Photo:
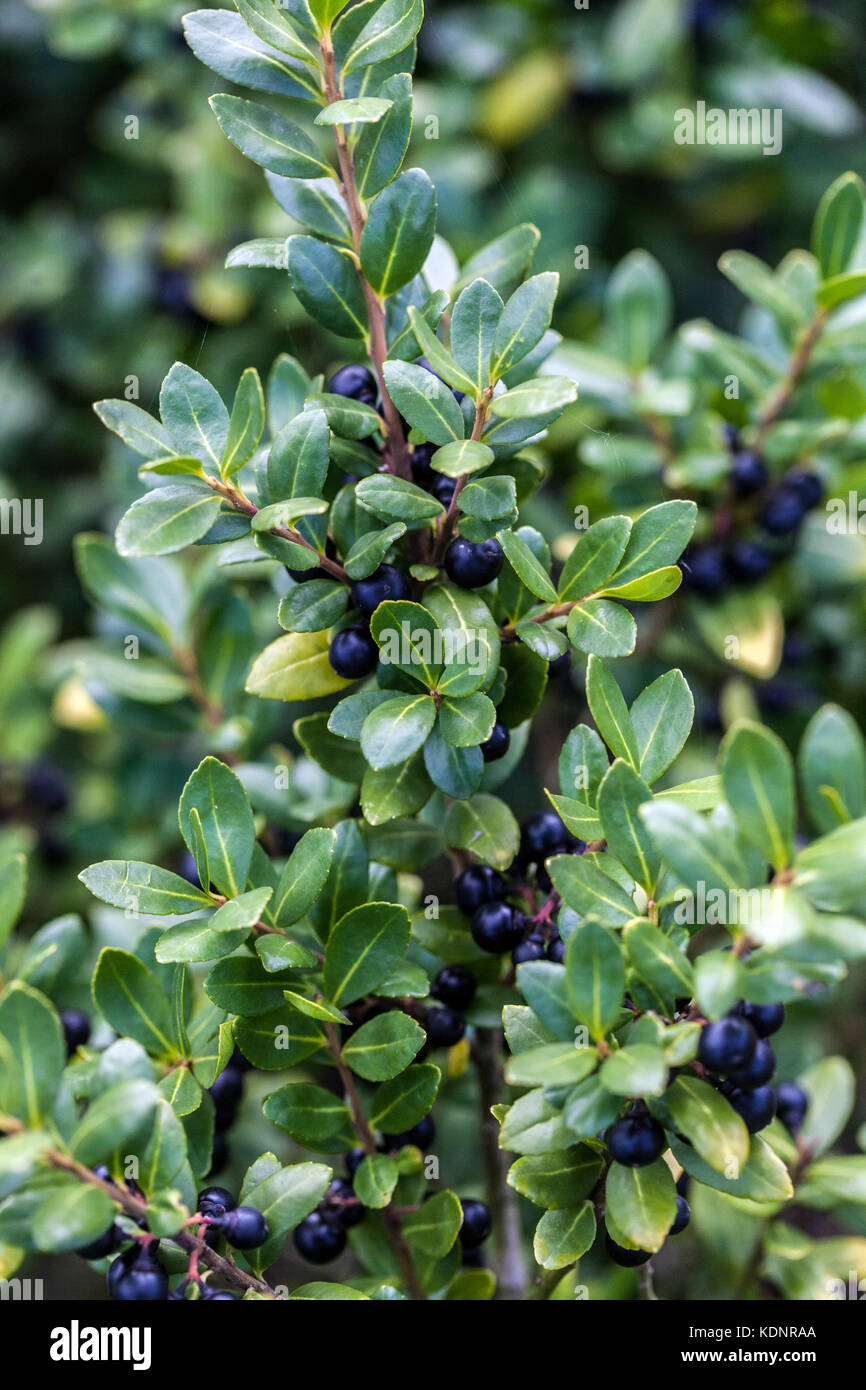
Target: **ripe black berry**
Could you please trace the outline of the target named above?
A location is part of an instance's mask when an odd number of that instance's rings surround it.
[[[203,1301],[238,1301],[238,1297],[227,1290],[217,1289],[211,1289],[206,1285],[202,1292],[201,1297]]]
[[[228,1065],[208,1090],[215,1106],[215,1123],[217,1130],[225,1129],[231,1124],[243,1094],[243,1079],[241,1073]]]
[[[219,1186],[211,1186],[204,1189],[198,1194],[197,1209],[200,1214],[210,1217],[221,1217],[238,1206],[236,1200],[228,1190]]]
[[[380,603],[386,600],[402,600],[408,598],[411,592],[409,579],[401,570],[390,564],[382,563],[373,574],[352,584],[351,589],[351,601],[367,617],[371,616]]]
[[[507,727],[501,720],[497,719],[488,739],[480,745],[483,758],[485,762],[491,762],[503,757],[508,750],[510,743],[510,733]]]
[[[412,480],[419,486],[430,492],[437,480],[444,475],[437,473],[431,466],[431,459],[438,446],[429,443],[425,443],[414,447],[411,462]]]
[[[554,853],[557,849],[570,842],[569,833],[559,815],[554,810],[544,810],[531,815],[522,825],[521,842],[521,853],[528,863],[537,863]]]
[[[409,1145],[413,1145],[423,1150],[427,1149],[435,1137],[435,1125],[432,1116],[428,1114],[408,1131],[397,1134],[384,1136],[380,1145],[386,1153],[394,1153]]]
[[[785,1008],[783,1004],[762,1004],[745,1001],[737,1006],[736,1012],[746,1018],[751,1024],[759,1038],[766,1038],[777,1032],[783,1025],[785,1017]]]
[[[345,1250],[346,1234],[342,1224],[331,1215],[315,1210],[297,1226],[293,1233],[294,1244],[304,1259],[313,1264],[325,1264],[338,1257]]]
[[[732,462],[730,476],[736,493],[740,496],[748,496],[760,490],[766,483],[768,476],[767,468],[760,456],[748,451],[742,451],[735,454]]]
[[[334,673],[346,680],[358,679],[370,674],[375,670],[378,660],[378,649],[375,641],[366,628],[359,626],[351,626],[340,630],[334,637],[329,648],[329,661]]]
[[[464,1035],[466,1024],[461,1014],[447,1007],[440,1006],[426,1011],[423,1024],[429,1045],[434,1048],[443,1047],[451,1047],[461,1040]]]
[[[475,1250],[490,1235],[492,1224],[490,1213],[487,1207],[483,1202],[473,1199],[461,1199],[461,1206],[463,1214],[463,1221],[460,1231],[460,1238],[461,1244],[465,1250]]]
[[[71,1056],[77,1049],[88,1041],[91,1031],[90,1021],[86,1014],[77,1010],[70,1010],[60,1013],[60,1020],[64,1033],[67,1051],[67,1055]]]
[[[520,941],[525,933],[526,923],[525,917],[508,904],[503,902],[483,903],[473,916],[471,924],[471,933],[474,940],[481,949],[494,954],[500,954],[512,950]]]
[[[570,650],[567,650],[559,656],[550,661],[548,665],[548,679],[555,679],[566,675],[570,672],[572,664],[572,654]]]
[[[456,479],[440,474],[434,477],[429,489],[432,495],[447,509],[452,501],[456,488]]]
[[[146,1246],[134,1246],[109,1265],[107,1281],[110,1298],[121,1301],[154,1301],[167,1299],[169,1290],[169,1280],[164,1266]]]
[[[713,544],[708,544],[691,551],[684,560],[682,565],[686,586],[707,597],[714,597],[726,587],[728,580],[727,567],[724,552],[720,546]]]
[[[727,1017],[706,1025],[702,1030],[698,1050],[698,1058],[702,1064],[712,1070],[724,1073],[736,1071],[746,1065],[754,1053],[757,1040],[754,1030],[747,1020],[736,1017]]]
[[[782,485],[769,497],[760,515],[760,524],[772,535],[782,536],[792,533],[800,525],[806,509],[799,494],[792,488]]]
[[[775,1059],[772,1049],[766,1040],[758,1038],[752,1056],[744,1067],[729,1073],[730,1080],[738,1087],[745,1089],[754,1089],[765,1086],[772,1078],[775,1068]]]
[[[501,875],[489,865],[476,864],[463,871],[457,879],[455,886],[455,894],[458,906],[465,915],[472,916],[483,903],[504,899],[507,891],[507,884]]]
[[[358,1224],[364,1219],[365,1209],[362,1203],[356,1199],[353,1186],[350,1180],[337,1176],[330,1184],[323,1203],[323,1208],[338,1219],[345,1231]]]
[[[678,1195],[676,1201],[676,1214],[674,1222],[669,1231],[668,1234],[672,1236],[681,1233],[689,1223],[690,1217],[690,1208],[688,1203],[684,1196]]]
[[[351,364],[340,369],[332,376],[327,385],[327,392],[358,400],[373,407],[377,404],[378,390],[375,378],[369,369],[359,364]]]
[[[652,1258],[652,1253],[641,1250],[631,1250],[618,1245],[606,1232],[605,1237],[605,1248],[610,1259],[618,1265],[627,1268],[633,1268],[643,1265]]]
[[[812,510],[820,501],[823,494],[823,483],[817,474],[806,470],[796,469],[789,471],[784,480],[784,487],[793,490],[806,510]]]
[[[432,996],[450,1008],[465,1011],[471,1004],[477,989],[477,981],[471,971],[463,965],[454,964],[443,967],[433,980],[430,991]]]
[[[612,1159],[624,1166],[635,1168],[653,1163],[662,1153],[666,1144],[664,1130],[652,1116],[645,1112],[621,1117],[606,1130],[605,1139]]]
[[[247,1206],[238,1206],[228,1212],[220,1219],[219,1226],[230,1245],[241,1250],[254,1249],[262,1245],[268,1236],[268,1224],[263,1214],[255,1208]]]
[[[528,962],[541,959],[545,956],[546,944],[543,936],[539,933],[532,932],[512,950],[511,957],[512,961],[515,966]]]
[[[756,542],[748,540],[738,540],[732,545],[729,556],[729,565],[733,575],[743,583],[757,582],[769,572],[772,564],[771,556],[763,546]]]
[[[495,539],[474,543],[459,536],[450,543],[444,558],[444,565],[448,575],[460,588],[473,589],[486,585],[496,578],[502,567],[504,556],[500,545]]]
[[[547,959],[556,963],[563,963],[565,958],[566,944],[561,937],[557,935],[551,939],[548,944],[546,953]]]
[[[776,1088],[776,1113],[784,1125],[793,1133],[799,1130],[808,1108],[808,1098],[805,1092],[793,1082],[782,1082]]]
[[[756,1133],[771,1122],[776,1112],[776,1095],[771,1086],[762,1086],[752,1089],[741,1089],[734,1087],[727,1089],[725,1093],[730,1104],[743,1120],[749,1133]]]

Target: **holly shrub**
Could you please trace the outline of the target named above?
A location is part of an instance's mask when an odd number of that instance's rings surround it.
[[[798,1077],[774,1074],[787,1005],[828,998],[866,951],[866,747],[854,719],[834,703],[816,710],[796,750],[754,718],[731,718],[714,764],[689,751],[695,701],[680,669],[635,677],[665,623],[682,641],[750,642],[734,611],[708,604],[732,578],[742,585],[797,568],[805,520],[863,450],[850,389],[840,405],[838,377],[860,340],[846,307],[862,293],[863,184],[846,174],[820,200],[811,252],[794,251],[776,271],[738,251],[721,268],[765,312],[760,343],[690,323],[669,342],[670,292],[656,263],[636,252],[611,277],[604,346],[564,342],[550,328],[558,275],[530,272],[539,232],[520,223],[459,264],[436,232],[436,192],[423,168],[403,167],[412,126],[412,71],[422,0],[237,0],[237,10],[198,10],[184,20],[192,52],[228,82],[309,103],[304,125],[259,101],[219,93],[210,102],[223,134],[262,170],[277,202],[304,231],[236,246],[230,267],[271,267],[349,359],[328,381],[282,353],[263,384],[255,367],[243,371],[230,407],[194,366],[176,362],[161,385],[158,419],[126,398],[97,403],[98,418],[141,458],[142,493],[121,517],[113,540],[87,533],[76,543],[80,580],[99,612],[98,637],[57,652],[59,670],[87,671],[87,697],[101,719],[196,750],[177,808],[183,857],[159,863],[103,858],[79,875],[97,901],[90,925],[63,915],[28,937],[10,935],[26,891],[22,855],[3,862],[0,1022],[0,1256],[7,1277],[32,1252],[75,1252],[102,1273],[114,1299],[494,1299],[653,1296],[653,1261],[662,1286],[682,1232],[740,1244],[724,1296],[832,1297],[866,1267],[866,1158],[831,1152],[853,1111],[853,1072],[844,1057],[816,1057]],[[578,379],[598,416],[580,451],[593,470],[620,469],[549,545],[542,440],[567,438]],[[562,748],[542,755],[548,682],[572,711]],[[517,805],[527,758],[542,768],[547,803]],[[246,1169],[229,1188],[214,1182],[240,1152]],[[311,702],[284,734],[282,706]],[[637,479],[647,498],[615,507]]]

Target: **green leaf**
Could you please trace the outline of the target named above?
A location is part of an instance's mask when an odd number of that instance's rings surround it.
[[[182,962],[189,963],[214,960],[230,954],[243,944],[248,934],[248,927],[234,930],[214,930],[210,919],[197,919],[179,924],[169,929],[160,937],[155,949],[156,960],[160,963]]]
[[[720,1018],[732,1009],[742,994],[743,984],[743,973],[741,960],[731,952],[719,951],[708,951],[699,956],[694,966],[694,988],[695,996],[705,1016],[712,1020]]]
[[[434,785],[447,795],[462,800],[472,796],[478,789],[484,767],[483,755],[478,747],[457,748],[446,742],[438,727],[434,727],[424,745],[423,754],[425,767]]]
[[[514,511],[516,504],[516,490],[515,481],[512,477],[499,475],[486,478],[469,484],[461,491],[459,499],[460,510],[467,515],[485,520],[494,520],[507,515]]]
[[[565,962],[567,993],[578,1021],[585,1024],[595,1039],[602,1039],[615,1020],[621,1007],[625,986],[625,968],[621,949],[615,937],[596,918],[588,917],[574,931],[567,944]]]
[[[474,397],[478,394],[479,389],[472,378],[466,374],[427,323],[422,313],[411,304],[406,312],[421,352],[426,357],[434,371],[450,386]],[[400,182],[399,178],[391,187],[397,188]]]
[[[583,1197],[588,1197],[595,1186],[602,1170],[602,1159],[588,1146],[583,1144],[540,1155],[526,1155],[512,1164],[507,1176],[508,1185],[536,1204],[552,1210],[560,1210],[572,1206]]]
[[[566,1268],[580,1258],[591,1246],[595,1238],[596,1228],[595,1212],[590,1201],[585,1201],[578,1206],[549,1211],[540,1220],[536,1229],[533,1245],[535,1259],[542,1268],[555,1270]]]
[[[397,408],[411,426],[432,443],[444,445],[464,437],[464,420],[458,404],[449,388],[433,374],[422,367],[409,363],[391,360],[386,362],[383,369],[386,386]]]
[[[383,118],[376,124],[362,129],[354,149],[356,185],[360,198],[369,200],[394,178],[400,168],[408,146],[412,125],[412,78],[407,72],[390,76],[378,90],[377,97],[391,103]]]
[[[758,849],[777,871],[786,867],[792,854],[794,826],[794,776],[790,755],[781,740],[769,730],[748,721],[741,721],[725,736],[721,751],[721,773],[725,796],[732,809],[739,828],[747,840]]]
[[[617,758],[602,781],[598,795],[598,810],[604,836],[609,847],[632,876],[651,898],[660,868],[660,857],[653,838],[639,815],[640,807],[653,799],[648,786],[629,764]]]
[[[509,564],[521,582],[537,597],[548,602],[554,602],[558,596],[547,572],[528,545],[515,531],[504,530],[497,533],[496,538],[502,547]]]
[[[667,1086],[669,1065],[662,1049],[645,1043],[634,1043],[621,1048],[610,1055],[602,1064],[600,1078],[606,1089],[620,1096],[658,1096],[663,1094]]]
[[[558,796],[548,792],[549,799],[569,831],[579,838],[588,841],[603,838],[601,823],[595,810],[587,804],[568,797]]]
[[[646,783],[651,784],[670,766],[686,742],[694,717],[694,701],[689,688],[681,672],[675,669],[665,673],[643,690],[631,706],[630,715],[636,738],[640,773]]]
[[[494,451],[479,441],[463,439],[455,441],[440,448],[432,455],[430,462],[432,469],[453,478],[480,471],[488,467],[494,460]]]
[[[338,1005],[348,1004],[370,992],[390,974],[405,954],[410,937],[410,919],[405,907],[387,903],[367,903],[351,909],[336,922],[328,939],[323,970],[324,989],[329,1000]]]
[[[429,1063],[411,1065],[403,1073],[379,1085],[374,1093],[370,1114],[370,1125],[386,1134],[402,1133],[410,1129],[429,1112],[437,1093],[441,1076],[440,1068]]]
[[[95,402],[93,409],[103,425],[120,437],[126,445],[147,459],[157,459],[174,453],[176,445],[170,434],[159,421],[134,403],[124,400],[106,400]]]
[[[682,584],[682,571],[679,566],[674,565],[660,568],[638,578],[633,579],[624,584],[613,582],[603,588],[603,595],[620,598],[632,602],[648,602],[661,600],[676,592]]]
[[[209,973],[205,982],[205,992],[217,1007],[231,1013],[251,1017],[273,1011],[284,1002],[283,990],[292,977],[288,971],[281,974],[266,971],[257,955],[236,955],[219,960]]]
[[[628,924],[623,931],[623,941],[631,967],[642,981],[661,992],[663,996],[691,998],[694,989],[692,967],[687,958],[662,931],[649,920],[639,919]]]
[[[315,61],[315,46],[311,44],[310,38],[299,35],[293,25],[293,21],[315,34],[315,23],[305,0],[293,0],[278,6],[271,0],[235,0],[238,9],[250,29],[266,42],[279,50],[307,63]]]
[[[381,1015],[360,1027],[350,1038],[343,1049],[343,1058],[356,1074],[370,1081],[383,1081],[395,1076],[406,1068],[424,1044],[426,1035],[421,1027],[406,1014],[396,1011]]]
[[[818,205],[812,229],[812,249],[818,260],[825,278],[840,274],[847,270],[860,236],[864,218],[864,185],[859,176],[850,171],[841,175],[830,185]]]
[[[748,252],[734,250],[723,253],[718,262],[719,269],[746,296],[769,313],[780,323],[792,329],[802,327],[806,319],[805,311],[794,294],[786,288],[783,280],[758,258]]]
[[[582,533],[567,559],[560,578],[557,598],[559,602],[568,602],[587,597],[599,589],[615,570],[624,552],[632,527],[631,517],[614,516],[601,519]]]
[[[282,872],[271,906],[274,924],[283,929],[304,917],[323,888],[328,876],[336,843],[335,831],[327,828],[313,828],[305,833],[293,849]]]
[[[40,1204],[33,1217],[33,1239],[37,1249],[56,1253],[72,1250],[88,1244],[104,1233],[111,1224],[116,1209],[107,1194],[99,1188],[82,1183],[77,1183],[50,1194]]]
[[[259,509],[251,523],[251,529],[257,533],[266,532],[277,527],[293,527],[295,522],[302,518],[314,515],[320,515],[328,510],[328,504],[325,499],[317,497],[295,497]]]
[[[436,718],[436,708],[428,693],[415,696],[399,695],[372,710],[365,720],[361,734],[361,746],[363,754],[373,769],[387,768],[403,762],[419,749],[429,735]]]
[[[213,525],[222,507],[221,499],[210,491],[181,485],[170,485],[157,488],[133,502],[119,522],[115,534],[115,542],[120,556],[136,557],[153,556],[173,553],[199,540]]]
[[[426,607],[436,620],[444,635],[443,650],[447,663],[438,680],[439,692],[454,697],[469,694],[485,683],[498,664],[500,652],[499,628],[481,594],[446,583],[438,584],[427,592],[425,598]]]
[[[631,614],[620,605],[603,599],[583,601],[569,612],[567,623],[567,635],[570,642],[577,650],[608,658],[628,655],[634,650],[636,639],[636,623]]]
[[[576,1084],[592,1072],[599,1061],[594,1048],[579,1048],[572,1042],[546,1044],[523,1051],[518,1056],[510,1058],[506,1065],[506,1079],[509,1085],[522,1086],[532,1086],[543,1085],[549,1088]]]
[[[171,1042],[172,1024],[168,998],[156,978],[136,956],[119,948],[105,947],[98,958],[92,981],[92,996],[98,1010],[119,1035],[138,1041],[149,1052],[158,1056],[170,1056],[176,1051]]]
[[[380,531],[369,532],[354,543],[344,559],[344,567],[350,579],[355,580],[367,577],[377,569],[394,543],[404,535],[408,527],[402,522],[395,522]]]
[[[423,1255],[435,1259],[441,1259],[452,1249],[458,1237],[463,1218],[461,1204],[454,1192],[446,1190],[437,1193],[421,1204],[418,1209],[402,1219],[403,1234],[409,1245]]]
[[[126,1144],[135,1137],[150,1133],[154,1112],[159,1101],[159,1094],[152,1082],[141,1079],[118,1082],[102,1093],[87,1109],[72,1137],[70,1146],[73,1156],[81,1163],[91,1166],[106,1159],[114,1151],[123,1152]]]
[[[265,424],[265,410],[264,397],[259,376],[254,368],[247,368],[241,376],[232,409],[225,448],[221,461],[221,473],[224,478],[231,478],[252,456],[260,439]]]
[[[321,236],[349,248],[353,245],[351,227],[335,181],[329,177],[310,179],[292,179],[268,172],[266,179],[272,194],[280,206],[298,223]],[[285,237],[275,243],[271,259],[276,268],[287,269],[287,250]],[[256,247],[258,242],[246,243],[250,247],[249,258],[255,265],[257,258]],[[226,263],[233,262],[243,248],[235,248]]]
[[[255,660],[247,678],[245,690],[262,698],[285,701],[300,701],[312,699],[344,689],[350,683],[335,674],[328,659],[328,632],[319,631],[314,633],[290,633],[269,644]]]
[[[143,1191],[148,1195],[159,1192],[177,1178],[178,1173],[187,1158],[187,1143],[184,1128],[171,1106],[166,1100],[158,1100],[151,1132],[141,1160],[138,1182]]]
[[[814,1154],[819,1154],[830,1148],[836,1141],[848,1122],[854,1105],[856,1085],[851,1066],[845,1057],[823,1057],[798,1077],[798,1083],[805,1091],[810,1101],[800,1132],[803,1140]]]
[[[681,500],[672,500],[653,507],[641,514],[633,524],[621,566],[612,578],[619,588],[628,583],[674,563],[680,557],[690,538],[696,521],[697,511],[695,503]]]
[[[327,415],[325,409],[309,408],[289,421],[277,434],[268,453],[267,468],[267,481],[270,495],[281,500],[298,496],[319,497],[323,489],[328,470],[329,436]]]
[[[180,799],[178,814],[180,829],[188,848],[192,848],[195,835],[191,827],[192,810],[197,811],[206,848],[211,879],[222,894],[232,897],[237,896],[245,889],[255,838],[255,833],[249,799],[241,782],[226,764],[214,757],[207,757],[198,766],[187,781]]]
[[[491,380],[491,354],[497,330],[504,308],[502,299],[494,287],[482,278],[478,278],[461,291],[455,302],[451,316],[450,343],[454,357],[472,383],[471,394],[476,398]]]
[[[866,290],[866,271],[859,270],[832,276],[822,282],[815,292],[815,302],[825,309],[831,309],[851,299],[860,297]]]
[[[596,655],[590,655],[587,666],[586,685],[587,701],[594,720],[600,733],[615,756],[622,758],[637,769],[640,761],[636,735],[625,701],[614,678],[601,660]]]
[[[447,842],[455,848],[470,849],[479,859],[495,868],[504,869],[510,865],[519,847],[519,827],[509,807],[501,800],[486,793],[480,793],[466,800],[454,802],[448,809],[444,829]]]
[[[805,802],[811,822],[820,832],[828,832],[838,827],[841,807],[847,819],[861,818],[866,810],[866,745],[854,718],[836,704],[825,704],[812,716],[803,735],[798,752],[798,769]]]
[[[400,1170],[394,1159],[385,1154],[372,1154],[364,1157],[356,1170],[353,1180],[354,1193],[366,1208],[379,1209],[386,1207],[390,1202],[400,1176]]]
[[[462,698],[444,700],[439,710],[439,721],[442,734],[446,741],[456,747],[466,747],[480,745],[489,738],[496,720],[496,709],[491,700],[479,691]]]
[[[282,28],[278,27],[279,7],[267,5],[273,20],[269,25],[256,16],[253,5],[264,11],[262,0],[241,0],[243,16],[220,10],[201,10],[182,17],[186,41],[200,61],[228,80],[251,88],[311,100],[318,94],[312,74],[287,61],[283,54],[310,64],[312,57],[297,40],[289,39],[289,27],[281,19]]]
[[[558,763],[558,774],[562,791],[578,800],[594,804],[599,785],[609,766],[608,759],[603,743],[596,732],[585,724],[579,724],[570,732],[561,750]]]
[[[697,1152],[712,1169],[729,1177],[738,1177],[747,1161],[750,1147],[749,1135],[743,1122],[724,1097],[709,1085],[693,1076],[680,1075],[666,1093],[665,1100],[677,1128],[692,1144]]]
[[[410,481],[388,475],[376,474],[360,480],[355,489],[356,499],[364,508],[386,522],[396,518],[405,522],[428,521],[443,514],[443,508],[439,502]]]
[[[647,366],[670,324],[672,297],[668,279],[656,260],[644,250],[634,250],[622,260],[611,275],[607,288],[607,308],[619,357],[635,373]]]
[[[499,418],[509,420],[525,418],[559,411],[577,399],[578,386],[573,380],[563,377],[545,376],[530,379],[493,398],[490,405],[491,412]]]
[[[663,1159],[659,1158],[650,1165],[638,1168],[627,1168],[614,1161],[609,1169],[605,1186],[605,1216],[610,1218],[616,1229],[618,1243],[626,1243],[628,1248],[656,1251],[661,1247],[676,1215],[676,1190],[670,1170]]]
[[[342,63],[342,75],[344,79],[349,73],[384,61],[401,52],[411,43],[420,28],[423,16],[423,6],[420,0],[384,0],[354,39]]]
[[[313,141],[297,125],[265,106],[226,94],[219,94],[210,98],[210,105],[228,139],[249,159],[272,172],[289,177],[312,178],[331,173],[330,167],[320,155]]]
[[[536,1017],[536,1021],[545,1027],[555,1038],[568,1041],[570,1050],[575,1049],[575,1029],[573,1012],[567,995],[565,972],[561,965],[545,960],[522,963],[517,970],[517,980],[520,991]],[[587,1051],[586,1055],[591,1062],[595,1060],[593,1051]],[[587,1065],[585,1058],[578,1065],[585,1070]]]
[[[501,1149],[520,1154],[536,1154],[549,1153],[567,1146],[570,1141],[570,1137],[563,1123],[560,1112],[546,1100],[543,1088],[538,1088],[519,1098],[502,1117],[499,1144]],[[521,966],[520,971],[526,970],[526,966]]]
[[[243,1193],[243,1201],[261,1212],[267,1221],[269,1234],[267,1242],[255,1253],[262,1269],[273,1262],[282,1252],[287,1234],[315,1209],[324,1196],[331,1181],[332,1170],[324,1164],[305,1162],[280,1168]]]
[[[384,99],[372,97],[365,98],[350,98],[336,101],[324,107],[314,120],[314,124],[328,126],[373,123],[380,122],[393,103]]]
[[[283,1070],[302,1061],[325,1044],[325,1035],[321,1024],[283,1003],[259,1015],[237,1018],[233,1024],[234,1037],[243,1055],[257,1067],[264,1070]]]
[[[794,886],[802,891],[809,902],[827,911],[840,912],[858,910],[862,902],[862,887],[866,863],[866,819],[861,818],[837,828],[809,845],[796,856]]]
[[[522,223],[491,241],[469,259],[464,266],[457,288],[461,290],[475,280],[481,278],[487,281],[498,291],[502,291],[520,277],[529,265],[541,235],[537,227],[529,223]]]
[[[328,629],[341,617],[347,606],[349,596],[346,587],[338,582],[324,578],[312,580],[305,584],[292,587],[282,598],[278,612],[278,619],[281,625],[289,631],[316,632]]]
[[[361,803],[365,819],[371,827],[379,827],[400,817],[410,817],[422,808],[430,798],[433,788],[425,767],[423,755],[419,751],[399,765],[380,769],[368,768],[364,774],[361,789]],[[431,827],[416,826],[414,822],[406,822],[412,829],[403,840],[403,848],[408,852],[411,847],[417,848],[424,863],[437,856],[442,847],[441,836]],[[409,869],[409,864],[398,861],[395,867]]]
[[[184,915],[204,906],[213,907],[212,898],[172,872],[154,865],[133,861],[109,860],[90,866],[79,874],[79,878],[96,897],[112,906],[143,915]]]
[[[21,1118],[29,1128],[36,1128],[54,1109],[66,1059],[66,1051],[61,1026],[55,1010],[41,993],[19,981],[13,981],[0,997],[0,1058],[2,1065],[0,1076],[0,1111]]]
[[[776,1203],[790,1200],[795,1193],[787,1168],[759,1134],[751,1137],[747,1162],[741,1167],[730,1166],[731,1176],[725,1176],[702,1158],[693,1146],[673,1138],[671,1144],[672,1153],[688,1174],[698,1182],[732,1196],[746,1198],[754,1202]]]
[[[559,283],[559,275],[553,272],[547,272],[531,278],[518,288],[508,301],[496,329],[490,365],[490,378],[495,381],[502,377],[534,348],[549,327]]]
[[[0,947],[7,938],[18,919],[25,900],[27,868],[25,855],[20,853],[11,855],[0,863]]]
[[[573,1088],[566,1099],[563,1116],[567,1131],[567,1138],[594,1138],[616,1119],[622,1108],[622,1099],[605,1089],[598,1075],[593,1075]]]
[[[175,362],[162,384],[160,395],[160,415],[176,446],[174,452],[187,455],[219,468],[226,449],[230,425],[229,416],[223,401],[215,389],[201,374],[182,363]]]
[[[557,855],[547,861],[548,871],[555,887],[569,907],[582,915],[595,914],[604,924],[615,927],[622,926],[635,916],[636,909],[630,895],[598,867],[595,853],[581,856]]]
[[[292,287],[307,313],[324,327],[339,335],[350,338],[366,338],[368,331],[367,315],[360,281],[353,259],[347,252],[311,237],[298,235],[289,237],[287,244],[287,264]]]

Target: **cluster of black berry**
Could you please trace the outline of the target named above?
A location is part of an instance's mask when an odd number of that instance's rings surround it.
[[[343,1253],[346,1245],[347,1231],[361,1222],[364,1218],[366,1209],[355,1194],[352,1179],[359,1163],[364,1156],[364,1150],[352,1150],[346,1159],[349,1177],[334,1177],[320,1205],[296,1227],[293,1233],[294,1244],[300,1255],[311,1264],[327,1264]],[[353,1155],[360,1155],[356,1161],[349,1163]]]
[[[796,533],[807,513],[819,503],[823,494],[823,484],[816,473],[800,468],[791,469],[780,481],[770,482],[767,466],[759,454],[739,448],[733,434],[734,450],[729,478],[735,500],[753,499],[757,504],[755,519],[759,528],[770,537],[780,539]],[[775,560],[784,557],[786,549],[768,545],[762,538],[731,536],[726,543],[714,540],[691,548],[684,557],[682,564],[685,585],[708,598],[718,597],[732,581],[745,584],[758,582],[768,574]]]
[[[59,865],[65,862],[67,856],[62,836],[58,834],[55,824],[56,819],[67,808],[70,798],[69,783],[62,769],[46,759],[38,759],[24,766],[0,762],[0,823],[7,821],[24,822],[36,832],[39,850],[47,864]]]

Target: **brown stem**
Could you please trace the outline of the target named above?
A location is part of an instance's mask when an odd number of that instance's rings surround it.
[[[350,1110],[354,1129],[362,1147],[369,1157],[377,1152],[375,1136],[361,1106],[353,1075],[343,1059],[336,1024],[326,1022],[325,1030],[328,1049],[335,1063]],[[410,1248],[403,1234],[399,1215],[391,1206],[383,1208],[382,1216],[387,1236],[399,1265],[404,1282],[413,1300],[424,1301],[426,1296],[420,1284]]]
[[[52,1168],[72,1174],[81,1181],[102,1189],[123,1212],[137,1221],[147,1216],[147,1203],[122,1187],[103,1179],[66,1153],[52,1148],[47,1151],[44,1158]],[[276,1299],[278,1295],[266,1282],[255,1278],[207,1247],[201,1248],[201,1241],[186,1230],[180,1229],[171,1237],[172,1241],[187,1253],[197,1252],[200,1261],[236,1288],[248,1290]],[[25,1127],[5,1116],[1,1128],[6,1133],[21,1133]]]
[[[801,334],[784,377],[779,385],[759,412],[757,420],[758,426],[756,445],[760,448],[769,429],[785,410],[809,362],[811,355],[824,327],[828,311],[820,308],[811,321]]]
[[[524,1296],[526,1273],[523,1260],[518,1207],[514,1193],[507,1183],[507,1159],[499,1144],[499,1126],[491,1110],[502,1094],[503,1079],[499,1053],[500,1034],[498,1029],[477,1028],[472,1050],[479,1083],[480,1117],[480,1131],[486,1190],[491,1213],[496,1251],[496,1267],[499,1298],[506,1301],[521,1301]]]
[[[431,559],[432,564],[440,564],[452,537],[458,514],[458,501],[460,494],[472,475],[462,474],[456,480],[455,489],[437,536]],[[471,436],[472,441],[479,441],[487,420],[489,405],[493,392],[493,387],[487,387],[476,405],[475,419]]]
[[[392,471],[407,480],[411,480],[410,456],[399,415],[386,387],[383,369],[387,354],[384,306],[360,269],[361,238],[366,218],[366,210],[357,189],[353,153],[346,140],[344,127],[337,125],[334,129],[342,185],[341,190],[349,218],[360,280],[365,300],[369,326],[369,351],[379,387],[385,424],[386,460]],[[326,33],[320,44],[323,60],[324,93],[329,104],[341,99],[331,36]]]
[[[316,554],[318,567],[342,582],[349,583],[349,577],[341,565],[322,553],[293,528],[281,526],[268,528],[269,533],[312,551]],[[221,480],[208,476],[206,480],[211,488],[226,500],[236,510],[253,518],[260,509],[237,489]]]
[[[174,658],[189,687],[191,697],[196,705],[201,709],[209,725],[215,729],[223,723],[223,711],[219,704],[211,700],[201,679],[194,652],[186,647],[178,647],[173,650]]]

